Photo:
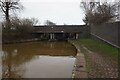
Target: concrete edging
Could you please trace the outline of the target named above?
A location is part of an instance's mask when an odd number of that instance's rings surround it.
[[[72,78],[88,78],[87,72],[86,69],[86,63],[85,58],[83,53],[81,53],[80,48],[79,46],[72,41],[68,40],[68,42],[72,44],[72,45],[76,47],[77,51],[76,59],[73,71],[72,76]]]

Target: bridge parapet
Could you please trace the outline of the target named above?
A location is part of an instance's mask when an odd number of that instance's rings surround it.
[[[89,31],[89,27],[84,25],[60,25],[48,26],[44,25],[46,26],[34,26],[34,34],[38,35],[38,37],[43,38],[53,39],[58,38],[62,38],[65,39],[63,38],[71,39],[69,38],[75,39],[79,39],[80,36],[86,36],[87,35],[88,37]]]
[[[34,26],[35,30],[34,32],[37,33],[77,33],[86,32],[87,28],[85,25],[57,25],[55,26]]]

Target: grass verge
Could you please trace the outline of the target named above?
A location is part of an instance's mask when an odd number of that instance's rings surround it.
[[[110,45],[101,41],[89,38],[90,39],[81,39],[79,40],[81,44],[82,44],[88,48],[90,50],[94,52],[98,52],[97,53],[111,57],[113,57],[115,59],[119,58],[118,57],[118,49],[117,48]]]

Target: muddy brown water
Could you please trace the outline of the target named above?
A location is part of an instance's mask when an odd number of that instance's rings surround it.
[[[72,76],[72,71],[74,67],[74,66],[76,51],[75,47],[68,43],[69,42],[63,41],[59,42],[57,41],[55,42],[41,41],[39,42],[32,42],[22,43],[8,44],[4,44],[2,48],[3,51],[2,56],[2,77],[5,78],[71,78]]]

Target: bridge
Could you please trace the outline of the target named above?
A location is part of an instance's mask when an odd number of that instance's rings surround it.
[[[40,38],[56,39],[61,39],[59,38],[63,39],[61,38],[70,39],[68,38],[75,39],[79,39],[81,35],[82,36],[88,35],[89,31],[89,27],[85,25],[44,25],[42,26],[34,26],[34,34],[38,35],[36,36]]]

